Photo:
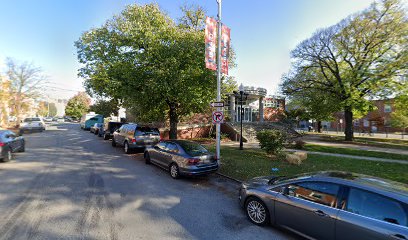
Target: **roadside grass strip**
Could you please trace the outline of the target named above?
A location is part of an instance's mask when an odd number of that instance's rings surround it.
[[[221,164],[220,173],[244,181],[257,176],[272,175],[291,175],[309,172],[334,170],[359,173],[383,178],[401,182],[408,183],[408,164],[390,163],[370,161],[340,157],[325,156],[314,154],[309,154],[307,160],[299,166],[292,165],[282,160],[275,160],[268,156],[265,152],[260,149],[248,149],[240,150],[234,147],[227,147],[225,146],[221,148]],[[214,153],[215,148],[213,144],[206,147]],[[272,170],[278,168],[277,172]]]

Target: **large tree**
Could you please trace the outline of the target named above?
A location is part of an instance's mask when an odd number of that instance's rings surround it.
[[[33,100],[39,98],[43,89],[46,78],[43,74],[42,70],[31,63],[25,62],[19,62],[13,59],[9,58],[6,60],[7,70],[6,75],[10,81],[10,92],[14,98],[12,102],[12,111],[15,115],[17,119],[17,123],[20,123],[21,117],[26,104],[28,100]]]
[[[177,22],[173,20],[155,4],[139,5],[135,4],[129,6],[118,15],[109,20],[101,27],[85,32],[75,44],[77,48],[79,61],[83,66],[78,74],[85,79],[85,87],[90,94],[113,99],[120,99],[125,107],[134,109],[138,114],[137,119],[148,121],[162,120],[167,117],[170,122],[170,138],[177,139],[177,125],[182,115],[200,112],[208,106],[209,102],[215,98],[216,90],[216,80],[214,72],[205,68],[204,59],[204,11],[200,8],[183,8],[184,16]]]
[[[68,100],[68,102],[65,108],[65,115],[68,116],[76,117],[78,119],[88,112],[91,101],[91,100],[88,95],[84,92],[80,92]]]
[[[398,76],[407,69],[408,55],[407,37],[408,33],[408,23],[406,13],[399,0],[383,0],[373,4],[363,12],[354,15],[331,27],[317,31],[312,37],[299,44],[291,53],[294,62],[291,72],[283,78],[282,91],[289,95],[295,95],[302,91],[316,91],[321,97],[329,99],[343,109],[345,118],[345,140],[352,141],[353,137],[353,112],[363,112],[369,110],[370,98],[389,95],[400,81]]]
[[[119,103],[118,101],[114,99],[108,100],[99,99],[97,102],[90,106],[89,111],[97,113],[107,117],[111,116],[112,114],[116,116],[118,115],[119,107]]]

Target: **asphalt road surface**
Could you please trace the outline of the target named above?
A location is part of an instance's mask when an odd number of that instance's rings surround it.
[[[163,170],[157,167],[145,164],[141,153],[125,155],[122,148],[113,148],[110,141],[105,141],[90,133],[79,129],[79,124],[56,124],[44,132],[24,135],[27,143],[25,153],[16,153],[12,162],[0,163],[0,239],[152,239],[298,239],[295,235],[272,227],[258,227],[249,222],[237,202],[237,184],[215,175],[205,177],[174,180]]]

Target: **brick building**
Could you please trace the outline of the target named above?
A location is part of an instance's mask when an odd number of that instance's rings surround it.
[[[388,100],[373,100],[373,103],[376,108],[376,110],[370,112],[363,117],[359,119],[355,119],[353,124],[354,132],[401,132],[403,129],[395,128],[391,127],[391,114],[394,110],[393,105],[393,99]],[[335,121],[331,122],[326,122],[322,124],[331,129],[344,129],[345,120],[343,112],[339,112],[335,114]]]

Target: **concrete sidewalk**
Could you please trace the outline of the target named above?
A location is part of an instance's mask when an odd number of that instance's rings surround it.
[[[322,152],[306,151],[301,150],[289,149],[289,151],[293,151],[306,152],[309,154],[313,154],[327,156],[341,157],[357,159],[362,160],[375,161],[380,162],[395,163],[404,164],[408,164],[408,153],[406,153],[407,155],[407,159],[405,160],[400,160],[390,159],[371,157],[361,156],[357,156],[345,154],[329,153]],[[244,149],[247,148],[255,148],[259,149],[260,148],[259,143],[255,142],[251,142],[249,143],[244,143]],[[239,145],[239,142],[226,142],[221,144],[224,146],[237,147],[238,149]],[[375,150],[372,150],[370,147],[370,152]],[[384,147],[384,150],[391,150],[389,149],[385,149]],[[397,149],[391,149],[394,150],[399,150]],[[338,147],[337,145],[334,147]],[[381,152],[385,152],[387,151],[383,151]],[[399,153],[397,154],[401,154],[403,153]],[[348,147],[348,144],[344,144],[347,145]],[[320,143],[315,143],[318,144]],[[382,148],[377,148],[380,149]]]

